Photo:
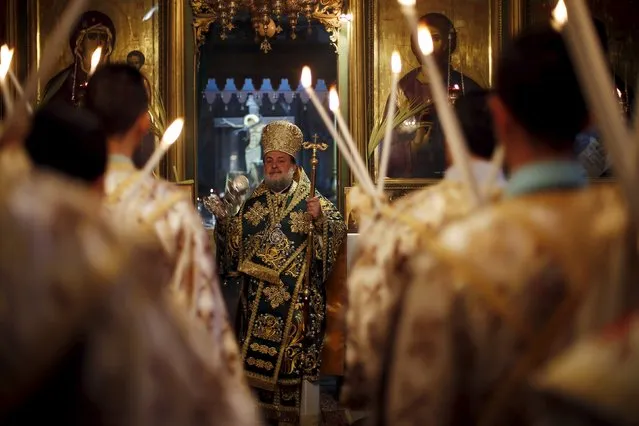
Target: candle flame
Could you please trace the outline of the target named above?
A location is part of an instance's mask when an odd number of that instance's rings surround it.
[[[568,17],[567,9],[564,0],[559,0],[555,8],[552,13],[552,16],[556,29],[559,29],[565,25],[567,21]]]
[[[101,60],[102,48],[103,47],[97,47],[93,53],[91,59],[91,67],[90,69],[89,76],[93,75],[93,74],[96,70]]]
[[[331,87],[329,91],[329,109],[333,112],[337,111],[339,107],[339,97],[335,88],[336,87]]]
[[[142,19],[143,22],[149,20],[159,8],[158,5],[155,5],[146,13]]]
[[[398,52],[396,50],[392,52],[391,61],[391,68],[393,73],[398,75],[401,71],[402,66],[401,62],[401,58]]]
[[[616,91],[619,98],[622,98],[622,93],[619,88],[616,88]]]
[[[166,146],[172,145],[178,138],[182,132],[184,125],[184,118],[178,118],[171,123],[171,124],[166,130],[162,138],[162,144]]]
[[[416,2],[416,0],[398,0],[398,3],[403,6],[415,6]]]
[[[432,54],[434,49],[433,42],[431,34],[426,25],[421,25],[418,30],[418,44],[421,51],[423,55],[428,55]]]
[[[4,44],[0,49],[0,79],[5,80],[8,73],[9,72],[14,51],[13,49],[9,49],[8,45]]]
[[[308,66],[304,66],[302,70],[301,79],[301,83],[304,88],[310,88],[312,84],[312,76],[310,68]]]

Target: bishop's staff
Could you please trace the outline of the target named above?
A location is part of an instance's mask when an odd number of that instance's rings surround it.
[[[312,218],[308,235],[306,257],[306,268],[304,280],[303,297],[303,317],[304,337],[306,334],[306,330],[310,321],[310,306],[311,268],[313,260],[314,240]],[[319,414],[319,398],[318,389],[311,390],[311,385],[302,379],[301,388],[302,403],[300,409],[300,420],[302,425],[314,422],[310,419]],[[313,198],[315,194],[316,172],[319,161],[317,157],[317,151],[323,151],[327,149],[328,145],[322,142],[318,142],[318,136],[316,133],[313,137],[313,142],[303,142],[303,148],[311,150],[312,154],[311,159],[310,186],[309,197]],[[304,359],[303,366],[304,371],[307,366],[306,358]],[[313,394],[315,397],[312,403],[311,401]]]

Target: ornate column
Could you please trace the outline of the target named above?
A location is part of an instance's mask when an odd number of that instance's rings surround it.
[[[184,66],[185,62],[184,51],[184,0],[172,0],[168,2],[166,17],[166,31],[167,49],[165,63],[167,79],[164,85],[165,100],[169,121],[185,115],[184,77]],[[177,169],[178,180],[185,180],[186,150],[185,139],[183,135],[169,151],[167,166],[165,170],[165,177],[170,180],[174,179],[173,166]]]

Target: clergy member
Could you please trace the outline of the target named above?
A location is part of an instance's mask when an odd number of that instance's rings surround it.
[[[162,289],[162,283],[169,282],[171,271],[158,263],[154,246],[118,232],[99,214],[102,203],[86,189],[52,174],[30,169],[24,151],[3,146],[0,150],[0,217],[0,298],[2,313],[0,356],[0,424],[24,425],[46,423],[84,426],[100,424],[173,426],[177,425],[254,426],[259,425],[253,401],[245,400],[238,405],[232,378],[218,367],[210,355],[213,345],[202,328],[190,326],[188,317]]]
[[[242,373],[238,347],[229,324],[223,298],[215,270],[215,264],[209,238],[192,203],[177,187],[163,180],[139,175],[132,161],[132,155],[149,129],[148,98],[142,74],[133,67],[125,64],[110,64],[98,69],[89,82],[85,99],[87,108],[95,113],[102,121],[107,133],[109,156],[106,178],[106,205],[118,225],[133,232],[152,232],[162,245],[173,272],[170,288],[193,317],[199,317],[209,331],[215,343],[215,350],[211,355],[227,373],[236,377],[238,400],[247,400],[251,398]]]
[[[297,165],[295,158],[302,145],[303,135],[298,127],[287,121],[274,121],[264,127],[261,141],[265,167],[265,178],[241,208],[237,215],[218,222],[218,251],[224,285],[241,286],[238,329],[244,366],[250,384],[255,388],[266,417],[271,421],[296,424],[299,420],[301,385],[303,380],[313,382],[318,380],[325,325],[325,284],[345,236],[345,225],[341,215],[329,201],[317,192],[310,194],[310,181],[302,168]],[[313,227],[312,255],[307,263],[308,237]],[[308,297],[304,297],[305,274],[310,270],[310,285]]]
[[[426,235],[417,232],[405,222],[393,217],[379,218],[359,236],[357,252],[349,278],[348,338],[345,386],[342,397],[349,407],[359,409],[366,408],[371,397],[370,392],[378,378],[380,360],[386,344],[386,332],[389,320],[393,315],[403,282],[396,274],[402,263],[414,253],[424,249],[420,241],[423,237],[428,238],[445,225],[464,217],[472,210],[458,167],[452,164],[451,155],[447,154],[448,167],[441,182],[398,199],[393,205],[394,209],[426,229]],[[505,181],[500,165],[494,166],[491,161],[496,145],[491,114],[488,108],[488,92],[481,90],[466,94],[458,99],[455,106],[471,155],[471,168],[480,187],[490,193],[492,200],[498,198]]]
[[[636,303],[626,278],[627,266],[636,263],[636,238],[628,238],[629,223],[625,204],[614,186],[589,187],[573,150],[574,138],[588,121],[587,107],[561,35],[548,25],[525,29],[504,52],[498,64],[495,93],[490,102],[498,138],[505,144],[506,164],[512,173],[505,191],[505,200],[446,227],[424,252],[412,256],[404,266],[406,273],[400,277],[408,281],[401,299],[395,324],[390,328],[383,367],[383,384],[376,392],[376,424],[393,425],[525,425],[530,424],[525,383],[538,365],[580,336],[602,326]],[[631,256],[624,255],[626,246],[631,247]]]

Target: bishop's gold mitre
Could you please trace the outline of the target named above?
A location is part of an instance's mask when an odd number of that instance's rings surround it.
[[[303,141],[303,134],[299,127],[289,121],[281,120],[277,120],[268,124],[263,128],[261,141],[263,156],[272,151],[278,151],[286,153],[294,157],[300,151]]]

